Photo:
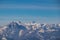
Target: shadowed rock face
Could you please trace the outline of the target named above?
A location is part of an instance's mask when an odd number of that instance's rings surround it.
[[[14,22],[10,23],[7,27],[8,27],[5,32],[6,33],[4,33],[7,39],[9,39],[14,40],[12,39],[16,40],[19,40],[19,34],[20,30],[23,30],[25,32],[27,29],[26,30],[25,26],[17,24],[16,22]],[[7,35],[9,36],[6,36]]]

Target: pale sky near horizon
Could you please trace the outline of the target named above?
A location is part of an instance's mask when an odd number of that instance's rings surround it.
[[[34,21],[42,23],[60,23],[60,0],[0,0],[0,25],[3,25],[8,23],[9,22],[14,21],[18,21],[19,20],[23,22],[27,22]]]

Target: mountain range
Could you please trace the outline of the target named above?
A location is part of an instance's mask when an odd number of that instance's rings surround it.
[[[35,21],[27,23],[22,23],[19,21],[15,22],[12,22],[2,27],[0,27],[0,40],[60,40],[60,24],[46,24],[36,23]]]

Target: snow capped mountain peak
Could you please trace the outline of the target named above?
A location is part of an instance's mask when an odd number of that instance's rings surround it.
[[[17,24],[22,25],[24,24],[20,21],[16,21]]]

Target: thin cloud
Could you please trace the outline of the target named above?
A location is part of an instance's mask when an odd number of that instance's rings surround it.
[[[43,9],[47,10],[45,9],[51,10],[60,9],[60,7],[54,6],[48,6],[50,7],[46,6],[42,6],[32,5],[0,5],[0,10],[2,7],[2,9],[6,8],[4,9]]]

